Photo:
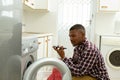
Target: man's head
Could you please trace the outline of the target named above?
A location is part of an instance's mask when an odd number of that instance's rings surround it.
[[[73,46],[76,46],[82,43],[85,39],[85,29],[83,25],[79,24],[76,24],[74,25],[70,28],[69,33],[70,40]]]

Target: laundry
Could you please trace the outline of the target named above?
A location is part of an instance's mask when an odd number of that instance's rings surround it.
[[[60,72],[57,68],[53,68],[51,75],[49,76],[47,80],[62,80],[62,76]]]

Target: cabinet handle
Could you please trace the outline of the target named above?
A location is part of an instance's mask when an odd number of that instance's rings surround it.
[[[30,2],[27,0],[26,0],[26,2]]]
[[[31,5],[34,5],[32,2]]]
[[[48,40],[44,41],[47,42],[48,42]]]
[[[47,40],[50,41],[50,39]]]
[[[38,44],[41,44],[41,42],[38,42]]]
[[[50,39],[47,39],[46,42],[50,41]]]
[[[108,8],[108,6],[101,6],[101,8]]]

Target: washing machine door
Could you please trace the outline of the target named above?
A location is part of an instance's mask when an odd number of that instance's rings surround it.
[[[71,73],[69,69],[66,64],[62,61],[56,58],[41,58],[41,59],[33,63],[26,71],[24,75],[24,76],[23,80],[35,80],[36,74],[38,70],[42,67],[46,65],[53,65],[57,67],[60,71],[61,72],[63,77],[62,80],[72,80]]]
[[[114,68],[115,69],[120,69],[120,48],[112,48],[114,49],[110,50],[107,56],[107,61],[110,67]]]

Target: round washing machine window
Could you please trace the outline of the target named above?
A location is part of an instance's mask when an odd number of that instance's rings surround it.
[[[110,67],[114,68],[115,69],[120,69],[120,48],[115,48],[110,51],[109,52],[107,56],[107,61]]]

